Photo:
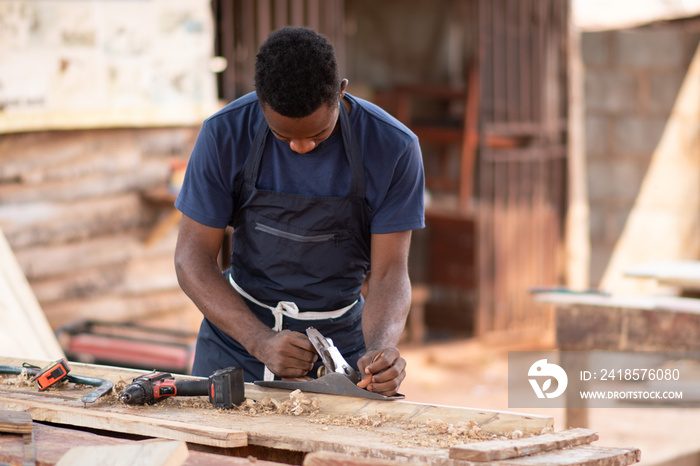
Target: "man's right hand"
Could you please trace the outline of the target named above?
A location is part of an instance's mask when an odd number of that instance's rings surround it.
[[[283,330],[279,332],[273,332],[269,339],[259,346],[260,350],[260,354],[255,356],[269,368],[269,370],[277,376],[287,378],[296,378],[305,376],[308,372],[312,370],[314,364],[318,359],[318,354],[306,335],[301,333],[288,330]]]

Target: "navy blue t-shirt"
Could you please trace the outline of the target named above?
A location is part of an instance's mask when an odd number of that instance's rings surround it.
[[[366,179],[366,200],[371,210],[370,229],[373,235],[424,228],[424,177],[421,153],[417,137],[402,124],[374,104],[345,93],[351,104],[349,119],[362,154]],[[234,101],[205,121],[198,137],[187,168],[183,185],[175,205],[183,214],[204,225],[215,228],[225,228],[233,219],[235,181],[241,174],[258,126],[264,118],[255,93],[250,93]],[[350,187],[350,172],[340,132],[337,132],[312,151],[305,154],[294,153],[287,144],[269,134],[264,150],[257,187],[261,189],[318,196],[346,196]]]

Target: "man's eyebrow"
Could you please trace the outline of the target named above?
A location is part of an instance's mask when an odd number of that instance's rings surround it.
[[[332,124],[322,130],[318,133],[314,135],[307,137],[308,138],[312,138],[317,137],[324,133],[325,132],[330,128],[331,128]],[[284,136],[274,130],[275,129],[270,128],[270,131],[273,133],[277,136],[283,139],[293,139],[286,136]]]

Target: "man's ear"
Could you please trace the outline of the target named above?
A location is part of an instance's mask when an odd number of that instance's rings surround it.
[[[349,82],[348,79],[343,79],[340,84],[340,99],[342,99],[344,97],[345,91]]]

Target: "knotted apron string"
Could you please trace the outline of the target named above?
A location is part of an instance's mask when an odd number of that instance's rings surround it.
[[[290,301],[280,301],[275,307],[267,305],[255,299],[242,289],[234,280],[231,274],[228,274],[230,283],[235,290],[243,297],[257,305],[269,309],[272,313],[275,319],[275,323],[272,329],[277,332],[281,331],[284,316],[299,320],[309,320],[309,321],[330,319],[340,317],[356,305],[358,299],[349,305],[339,309],[331,311],[315,312],[301,312],[295,303]],[[274,380],[274,375],[265,365],[264,376],[264,380],[269,381]]]

